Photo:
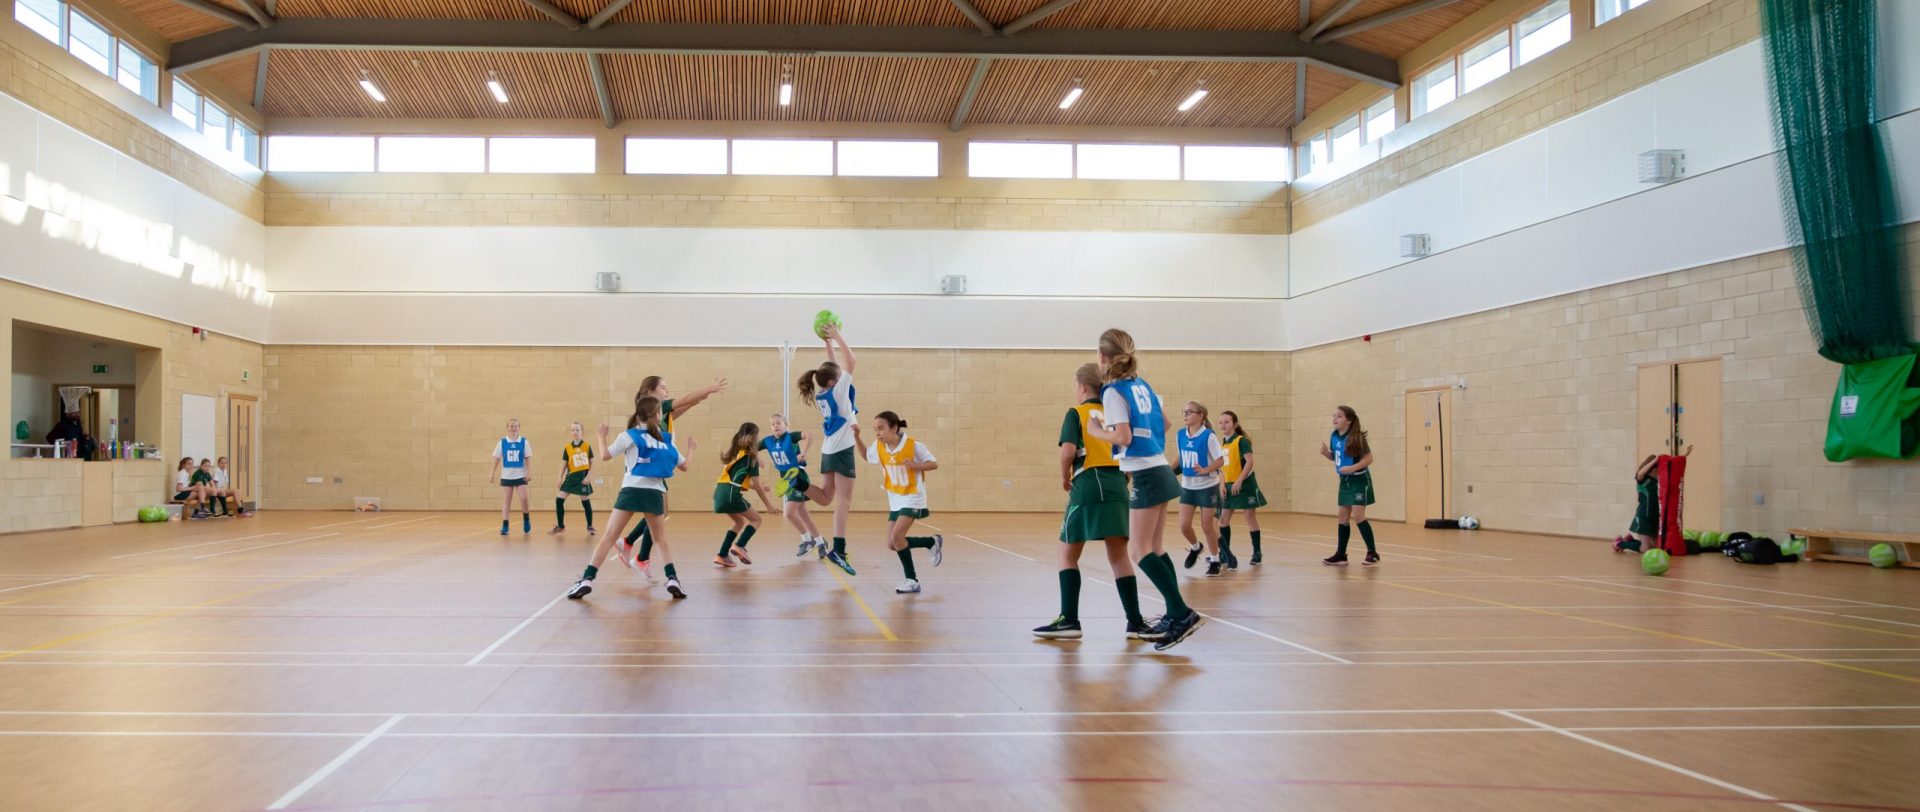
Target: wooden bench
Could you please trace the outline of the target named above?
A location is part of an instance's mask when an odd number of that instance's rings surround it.
[[[1898,567],[1920,568],[1920,536],[1862,532],[1842,532],[1811,529],[1790,529],[1791,534],[1807,539],[1807,549],[1803,557],[1807,560],[1827,560],[1869,564],[1868,551],[1874,544],[1885,543],[1893,547],[1899,560]]]

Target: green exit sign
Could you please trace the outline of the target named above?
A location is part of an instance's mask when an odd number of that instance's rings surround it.
[[[99,375],[110,374],[110,364],[93,364],[91,368],[93,374]]]

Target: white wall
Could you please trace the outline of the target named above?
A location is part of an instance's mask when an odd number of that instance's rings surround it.
[[[0,277],[252,340],[265,340],[270,298],[265,292],[266,245],[264,225],[8,96],[0,95],[0,210]]]

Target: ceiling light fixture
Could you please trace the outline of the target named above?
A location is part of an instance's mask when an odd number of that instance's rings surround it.
[[[783,65],[782,81],[779,88],[778,103],[782,106],[790,106],[793,95],[793,82],[791,72],[791,64]]]
[[[489,70],[486,84],[488,89],[497,102],[501,104],[507,104],[509,99],[499,78],[496,72]]]
[[[1073,86],[1067,93],[1059,104],[1059,109],[1064,110],[1068,109],[1084,94],[1084,90],[1081,78],[1075,77]]]
[[[1205,87],[1205,81],[1201,80],[1191,95],[1178,105],[1177,110],[1181,112],[1189,111],[1209,94]]]
[[[384,104],[387,100],[385,95],[373,81],[369,70],[362,69],[358,83],[365,93],[375,101]]]

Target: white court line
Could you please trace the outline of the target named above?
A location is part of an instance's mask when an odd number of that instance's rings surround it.
[[[969,541],[1030,562],[1036,562],[1038,560],[1010,550],[960,534],[950,532],[925,522],[917,522],[942,534]]]
[[[680,719],[924,718],[1025,717],[1070,718],[1215,716],[1232,715],[1265,716],[1352,716],[1526,713],[1534,714],[1593,713],[1646,713],[1811,712],[1920,711],[1920,705],[1853,705],[1805,706],[1558,707],[1505,709],[1487,708],[1309,709],[1267,710],[1235,709],[1215,710],[1073,711],[859,712],[649,712],[645,713],[529,712],[411,712],[404,715],[413,718],[454,719]],[[293,711],[104,711],[0,710],[0,717],[183,718],[374,718],[390,716],[385,712]]]
[[[1052,669],[1111,668],[1115,663],[1104,661],[1038,662],[901,662],[849,663],[738,662],[684,663],[552,663],[544,662],[467,664],[447,662],[429,662],[177,660],[121,661],[32,659],[0,660],[0,669],[62,666],[104,668],[336,668],[359,669],[394,668],[430,669],[474,667],[524,669],[689,670],[714,669],[837,670],[894,669],[905,670],[972,669]],[[1418,660],[1369,660],[1356,662],[1320,652],[1301,652],[1325,657],[1328,661],[1207,661],[1206,668],[1350,667],[1428,668],[1539,665],[1604,665],[1690,664],[1697,665],[1762,664],[1796,666],[1842,663],[1920,663],[1920,658],[1826,658],[1816,662],[1805,659],[1712,657],[1576,659]],[[1165,661],[1147,658],[1148,664],[1179,668],[1200,668],[1201,662]]]
[[[378,521],[387,517],[374,517],[362,519],[312,526],[306,529],[324,529],[341,526],[364,523],[374,521]]]
[[[1324,551],[1328,545],[1322,542],[1314,542],[1282,535],[1276,534],[1268,538],[1296,544],[1310,546]],[[1417,561],[1438,563],[1441,559],[1416,555],[1400,552],[1397,544],[1394,555],[1395,559],[1405,559]]]
[[[68,582],[86,579],[92,577],[91,575],[80,575],[54,580],[0,589],[0,593],[22,590]]]
[[[1708,581],[1691,580],[1678,578],[1668,578],[1669,581],[1680,583],[1783,595],[1832,601],[1871,607],[1920,612],[1920,607],[1879,603],[1829,596],[1748,587]],[[1622,576],[1595,576],[1617,578]]]
[[[1783,808],[1805,812],[1815,812],[1806,807],[1780,801],[1772,796],[1675,765],[1665,761],[1579,734],[1573,730],[1558,727],[1505,710],[1497,712],[1501,715],[1602,749],[1712,785],[1760,800],[1777,802]]]
[[[1859,616],[1826,611],[1821,611],[1821,607],[1803,607],[1774,604],[1700,593],[1692,593],[1673,590],[1612,582],[1572,576],[1556,576],[1562,580],[1579,581],[1612,587],[1633,589],[1689,597],[1694,597],[1735,603],[1743,605],[1853,619],[1920,628],[1920,624],[1911,623],[1867,616]]]
[[[280,542],[194,556],[192,560],[198,560],[268,548],[282,546],[299,542],[339,535],[336,531],[322,534]]]
[[[361,529],[368,530],[380,529],[432,520],[441,517],[438,515],[379,525],[374,525]]]
[[[1043,649],[1036,651],[882,652],[806,652],[784,651],[752,652],[640,652],[549,651],[516,653],[511,656],[562,658],[855,658],[1034,657],[1057,657],[1057,651]],[[61,649],[56,652],[63,656],[138,656],[219,657],[226,656],[291,657],[462,657],[465,653],[450,651],[242,650],[88,650]],[[1749,653],[1734,649],[1701,647],[1695,648],[1512,649],[1420,650],[1341,650],[1336,653],[1352,655],[1586,654],[1635,653],[1733,655]],[[1845,652],[1908,653],[1920,652],[1920,647],[1859,647],[1855,648],[1774,648],[1772,652]],[[1099,654],[1119,658],[1157,657],[1159,652],[1120,650]],[[54,654],[45,649],[0,649],[0,655]]]
[[[199,543],[113,556],[108,559],[111,560],[148,555],[158,553],[227,543],[237,541],[248,540],[283,534],[279,532],[274,532]]]
[[[1395,543],[1394,549],[1415,549],[1424,551],[1498,561],[1515,561],[1511,558],[1439,548]],[[1311,537],[1323,538],[1332,541],[1337,541],[1337,536],[1329,536],[1317,534],[1301,534]],[[1357,529],[1353,538],[1358,538]]]
[[[537,610],[465,663],[468,666],[476,665],[536,620],[547,611],[566,597],[566,593],[561,593]]]
[[[994,738],[1116,738],[1178,736],[1184,737],[1327,736],[1349,735],[1560,734],[1762,800],[1772,801],[1792,810],[1814,811],[1583,736],[1576,732],[1796,731],[1919,730],[1920,725],[1846,725],[1665,726],[1558,728],[1502,711],[1497,712],[1536,725],[1525,727],[1418,728],[1267,728],[1164,730],[847,731],[655,732],[442,732],[384,733],[386,729],[406,715],[394,716],[380,729],[368,735],[267,810],[284,809],[376,738],[505,740],[524,739],[887,739]],[[0,731],[0,737],[150,737],[263,738],[267,737],[346,738],[356,734],[331,732],[34,730],[30,731]]]
[[[382,724],[361,738],[342,753],[271,804],[266,809],[277,810],[286,808],[324,780],[405,718],[405,714],[398,714],[390,717]]]
[[[1906,626],[1920,628],[1920,624],[1889,620],[1864,616],[1848,615],[1838,615],[1842,617],[1861,620],[1866,620],[1889,624]]]
[[[1227,620],[1214,615],[1205,615],[1208,619],[1302,651],[1339,663],[1351,665],[1352,661]],[[1036,559],[963,535],[955,533],[954,537],[970,541],[1031,562],[1038,562]],[[1083,572],[1082,578],[1112,586],[1112,582],[1088,575]],[[1140,596],[1164,604],[1164,600],[1147,592],[1141,592]],[[940,528],[928,525],[937,531],[947,534]]]

